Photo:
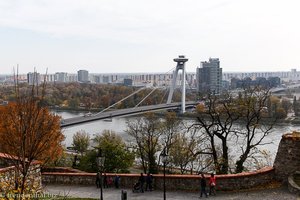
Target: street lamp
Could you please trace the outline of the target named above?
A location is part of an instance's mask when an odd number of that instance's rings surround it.
[[[72,166],[74,168],[76,168],[78,166],[80,161],[79,160],[79,159],[77,155],[74,156],[74,160]]]
[[[99,169],[100,177],[100,200],[103,200],[103,188],[102,184],[103,186],[102,175],[102,170],[104,166],[105,158],[103,154],[102,156],[102,150],[100,147],[98,150],[98,154],[96,159],[98,168]]]
[[[166,161],[167,163],[168,156],[165,151],[165,149],[161,154],[160,156],[163,163],[163,174],[164,172],[163,181],[163,192],[164,192],[163,196],[164,198],[162,199],[166,200],[166,188],[165,179],[165,175],[166,169],[165,171],[166,165]]]

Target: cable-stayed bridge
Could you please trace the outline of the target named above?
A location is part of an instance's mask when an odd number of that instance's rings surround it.
[[[123,109],[119,109],[117,110],[104,112],[92,115],[88,115],[77,117],[67,119],[63,119],[61,122],[61,127],[65,127],[77,125],[90,122],[97,121],[97,120],[110,119],[114,117],[127,116],[131,115],[135,115],[152,111],[166,110],[175,109],[181,108],[181,103],[172,103],[168,104],[164,104],[152,105],[138,107]],[[192,106],[196,105],[196,102],[186,102],[186,107]]]
[[[128,96],[119,101],[98,113],[96,114],[91,114],[83,116],[66,119],[61,119],[61,127],[65,127],[77,125],[94,121],[113,118],[114,117],[133,115],[139,114],[152,111],[175,109],[180,108],[181,113],[184,113],[186,107],[192,106],[196,105],[196,102],[185,102],[185,79],[186,75],[185,70],[185,63],[189,60],[183,56],[178,57],[173,60],[177,63],[176,70],[174,70],[173,75],[172,85],[170,87],[167,103],[163,104],[143,106],[137,107],[157,88],[155,88],[140,102],[133,108],[120,109],[112,111],[107,111],[112,107],[132,96],[142,90],[142,88],[134,92]],[[176,87],[176,81],[178,76],[179,70],[182,70],[183,79],[181,83],[181,92],[182,90],[181,102],[177,103],[171,103],[172,99],[175,87]]]

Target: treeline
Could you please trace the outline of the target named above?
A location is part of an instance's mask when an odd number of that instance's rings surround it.
[[[106,108],[111,105],[116,103],[139,89],[140,88],[135,87],[131,87],[118,85],[96,84],[72,83],[58,83],[54,84],[50,84],[46,86],[45,104],[49,106],[53,106],[62,108],[75,109],[98,109],[100,110]],[[143,99],[152,91],[152,88],[147,88],[130,97],[122,102],[119,103],[114,107],[118,109],[133,107],[139,103]],[[149,105],[158,104],[166,102],[168,90],[164,89],[156,89],[150,96],[145,99],[141,105]],[[14,91],[14,86],[9,87],[0,87],[0,99],[8,101],[14,101],[15,96]],[[173,101],[179,102],[181,98],[181,93],[179,90],[174,92]],[[25,91],[30,87],[26,84],[19,84],[20,91]],[[196,98],[192,95],[187,93],[187,100],[193,100]]]

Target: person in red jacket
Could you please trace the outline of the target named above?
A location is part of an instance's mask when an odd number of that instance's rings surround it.
[[[212,172],[210,179],[209,180],[209,184],[210,190],[209,191],[209,195],[216,195],[216,188],[215,190],[216,184],[216,178]]]

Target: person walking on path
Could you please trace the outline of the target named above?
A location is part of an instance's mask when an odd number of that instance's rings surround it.
[[[209,195],[216,195],[216,191],[215,186],[216,188],[216,178],[212,172],[210,179],[209,180],[209,184],[210,190],[209,191]]]
[[[140,188],[140,192],[142,192],[143,194],[144,190],[144,184],[145,180],[142,172],[139,178]]]
[[[147,190],[152,191],[152,185],[153,179],[151,174],[149,173],[148,172],[146,179],[146,191],[149,191]]]
[[[104,188],[108,188],[107,180],[107,176],[105,172],[104,174],[103,179],[103,184]]]
[[[100,172],[97,172],[96,177],[96,187],[99,188],[100,188],[100,183],[101,185],[100,181],[100,179],[101,175]]]
[[[120,185],[119,181],[120,183],[120,177],[117,175],[116,174],[114,180],[115,188],[119,189],[117,188],[119,188],[119,183]]]
[[[206,192],[206,180],[203,173],[201,173],[201,177],[200,184],[201,188],[200,193],[200,199],[204,193],[207,198],[208,196]]]

